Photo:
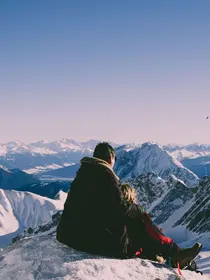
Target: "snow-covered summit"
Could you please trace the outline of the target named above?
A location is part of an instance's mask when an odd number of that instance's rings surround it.
[[[198,177],[191,171],[186,168],[178,161],[169,155],[167,151],[163,150],[158,144],[154,144],[150,142],[146,142],[139,147],[131,149],[129,147],[128,151],[125,146],[118,148],[116,153],[117,155],[117,160],[115,169],[119,177],[124,180],[130,178],[134,178],[142,174],[145,174],[149,172],[153,172],[162,178],[167,179],[170,175],[174,175],[179,179],[184,181],[188,186],[194,186],[198,184]]]
[[[16,279],[51,279],[58,280],[62,279],[69,280],[94,280],[98,279],[107,280],[111,279],[116,280],[134,280],[139,279],[150,280],[148,279],[170,280],[178,278],[178,271],[167,266],[146,260],[140,259],[134,259],[122,260],[111,258],[105,258],[74,250],[56,241],[55,237],[56,227],[59,221],[60,213],[56,213],[52,218],[52,221],[42,225],[34,229],[29,230],[21,237],[17,238],[11,246],[0,252],[0,278],[5,280]],[[198,262],[205,275],[201,275],[190,271],[182,271],[183,277],[194,280],[201,279],[210,279],[210,270],[205,268],[209,265],[208,253],[202,257],[198,258]],[[21,263],[17,262],[16,255],[21,259]]]
[[[55,196],[54,199],[59,200],[63,202],[65,202],[65,201],[67,197],[67,195],[65,191],[64,193],[61,189]]]

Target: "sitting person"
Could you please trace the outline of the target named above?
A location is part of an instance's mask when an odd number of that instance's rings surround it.
[[[140,248],[145,248],[144,244],[149,240],[153,240],[155,244],[157,243],[153,235],[151,238],[145,229],[145,224],[138,218],[148,219],[147,216],[137,204],[131,203],[123,197],[122,191],[120,187],[119,179],[114,172],[113,169],[115,162],[115,151],[107,142],[99,143],[94,150],[93,157],[86,157],[81,160],[81,165],[75,178],[72,183],[66,200],[64,205],[64,209],[57,229],[57,240],[77,250],[83,251],[94,254],[118,258],[130,258],[135,257],[136,253]],[[162,251],[171,251],[177,258],[172,260],[172,265],[176,268],[176,261],[182,262],[186,259],[186,255],[192,259],[199,251],[198,245],[186,250],[178,251],[177,247],[167,243],[161,244],[159,241],[158,246],[161,246]],[[160,248],[153,250],[155,252],[160,251]]]
[[[167,237],[163,234],[163,230],[155,225],[152,221],[150,215],[144,211],[144,209],[139,205],[140,213],[145,212],[139,215],[138,220],[129,224],[128,225],[128,234],[131,239],[133,244],[135,243],[138,247],[139,239],[144,240],[143,246],[141,247],[140,252],[136,253],[142,257],[157,261],[163,263],[170,263],[172,260],[172,264],[178,262],[181,269],[187,264],[187,260],[189,261],[196,256],[199,252],[201,248],[201,244],[197,242],[194,246],[194,254],[192,249],[180,249],[178,245],[174,243],[173,239]],[[121,189],[124,199],[131,204],[137,204],[137,197],[136,190],[128,184],[122,184]],[[183,258],[179,257],[180,253],[181,254],[186,256]]]

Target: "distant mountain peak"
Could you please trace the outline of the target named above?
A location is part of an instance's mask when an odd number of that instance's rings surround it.
[[[61,200],[65,202],[66,196],[67,196],[66,193],[61,190],[55,195],[54,199],[57,200]]]
[[[153,172],[164,179],[168,179],[170,175],[174,175],[179,179],[184,181],[187,185],[192,186],[197,185],[199,180],[197,176],[191,171],[186,168],[179,162],[171,156],[159,145],[156,143],[146,142],[139,147],[135,147],[132,149],[126,150],[126,146],[118,147],[117,152],[117,160],[115,170],[118,175],[122,180],[125,179],[134,178],[139,175],[144,174],[149,172]]]

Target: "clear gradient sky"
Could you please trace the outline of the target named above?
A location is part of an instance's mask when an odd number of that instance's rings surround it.
[[[153,140],[163,143],[191,143],[195,142],[210,143],[210,120],[204,120],[210,113],[210,0],[178,0],[174,1],[162,0],[41,0],[1,0],[0,6],[0,142],[15,140],[29,142],[43,139],[52,140],[64,137],[82,141],[90,138],[112,140],[119,143],[130,142],[141,142]]]

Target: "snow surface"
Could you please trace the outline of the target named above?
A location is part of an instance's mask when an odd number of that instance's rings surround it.
[[[210,252],[208,251],[204,251],[200,253],[197,259],[197,262],[201,271],[205,274],[208,275],[210,275]]]
[[[146,260],[138,259],[133,259],[123,260],[103,258],[85,253],[76,251],[66,246],[59,243],[55,240],[55,235],[51,233],[48,235],[38,236],[16,242],[7,248],[0,252],[0,279],[9,280],[17,279],[26,280],[42,280],[46,279],[61,280],[119,280],[136,280],[140,279],[145,280],[160,280],[162,279],[173,280],[177,279],[178,274],[176,270],[160,264]],[[202,276],[196,273],[188,271],[182,271],[184,278],[193,280],[200,279],[210,279],[210,273],[209,269],[210,265],[210,252],[201,252],[199,259],[199,265],[201,270],[206,274]]]
[[[180,206],[169,218],[166,222],[160,225],[160,226],[164,228],[166,235],[170,236],[177,242],[181,242],[186,239],[186,230],[187,232],[186,226],[182,227],[173,227],[176,222],[191,208],[194,203],[194,198],[190,200],[182,206],[181,207],[182,203]],[[183,231],[179,232],[180,228],[183,228]],[[176,232],[178,229],[178,235]],[[180,237],[181,239],[181,241],[180,241]]]
[[[104,258],[76,251],[56,241],[55,236],[55,232],[56,228],[54,223],[50,222],[51,218],[49,216],[47,227],[39,227],[43,222],[40,220],[34,223],[36,229],[32,233],[28,233],[21,239],[10,245],[0,252],[0,279],[8,280],[12,279],[31,280],[51,279],[58,280],[92,280],[96,279],[109,280],[135,280],[140,279],[147,280],[151,279],[158,280],[164,279],[171,280],[177,280],[178,275],[177,270],[151,261],[138,259],[121,260]],[[188,271],[181,271],[185,279],[210,279],[210,247],[207,246],[210,244],[210,233],[200,235],[187,231],[185,226],[179,226],[173,229],[173,234],[178,237],[183,236],[178,242],[184,242],[179,245],[183,248],[192,246],[194,242],[199,241],[205,244],[204,249],[199,255],[197,259],[199,269],[203,271],[204,276]],[[9,192],[15,202],[14,205],[8,204],[4,196],[0,204],[9,213],[15,209],[14,220],[18,215],[22,217],[27,213],[30,212],[29,219],[33,221],[38,213],[40,219],[43,213],[34,206],[34,197],[39,200],[45,200],[40,203],[44,203],[51,201],[54,205],[56,201],[63,205],[67,195],[61,191],[56,195],[56,200],[46,199],[33,194],[27,193],[33,196],[29,202],[24,204],[32,207],[33,211],[26,210],[23,214],[20,213],[25,199],[26,193],[19,194],[19,192],[11,191],[3,191],[3,193]],[[172,220],[177,219],[177,213],[171,216]],[[22,196],[25,198],[17,200],[16,196]],[[184,212],[186,209],[181,208],[180,214]],[[174,202],[179,204],[177,198]],[[7,216],[2,219],[7,221]],[[15,219],[11,224],[15,224]]]
[[[58,196],[56,200],[51,199],[27,192],[23,192],[10,190],[4,190],[0,189],[0,247],[4,247],[11,242],[13,237],[22,232],[26,229],[30,227],[35,227],[40,224],[51,220],[51,216],[57,212],[58,210],[62,210],[64,203],[68,194],[60,191]]]

